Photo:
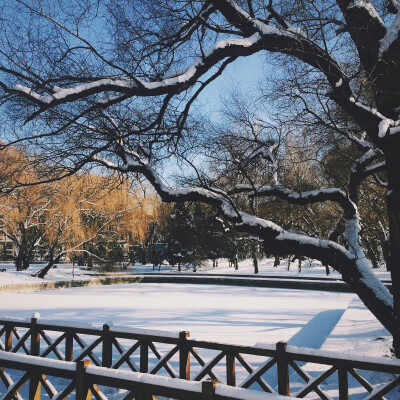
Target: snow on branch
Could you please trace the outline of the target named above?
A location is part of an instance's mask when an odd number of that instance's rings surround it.
[[[400,6],[398,2],[394,2],[398,8],[397,9],[397,14],[392,23],[388,29],[385,35],[380,41],[379,56],[383,56],[388,50],[393,43],[399,38],[400,24]]]
[[[158,81],[145,81],[138,78],[125,76],[117,76],[99,79],[94,81],[68,88],[54,87],[51,93],[45,94],[40,94],[34,91],[32,87],[17,84],[5,90],[22,96],[45,109],[52,106],[77,100],[86,98],[91,95],[106,92],[111,92],[127,94],[130,96],[156,96],[170,93],[172,91],[177,92],[184,89],[189,85],[194,83],[200,76],[224,59],[233,55],[238,56],[249,55],[261,49],[262,42],[260,34],[257,32],[246,38],[233,38],[222,40],[214,44],[210,49],[205,52],[203,56],[198,58],[188,67],[178,71],[168,73]]]
[[[250,197],[271,197],[273,196],[289,202],[292,204],[303,205],[328,201],[332,201],[339,204],[346,212],[353,214],[357,212],[357,208],[345,192],[337,188],[322,188],[310,191],[297,192],[284,187],[280,185],[264,186],[260,186],[256,187],[252,185],[237,185],[228,192],[232,194],[237,193],[250,193]]]
[[[295,28],[289,26],[287,29],[274,27],[264,20],[253,18],[232,1],[210,1],[227,19],[231,19],[245,37],[233,38],[218,41],[191,64],[185,68],[175,71],[170,71],[159,80],[147,81],[118,70],[118,75],[112,75],[94,80],[71,87],[56,87],[44,88],[42,92],[36,91],[38,87],[43,88],[42,82],[32,77],[28,79],[21,78],[17,72],[9,71],[5,74],[19,79],[18,83],[9,88],[4,81],[0,83],[6,92],[16,94],[39,106],[42,111],[59,104],[85,99],[89,96],[105,92],[113,95],[112,99],[98,99],[107,105],[121,94],[128,97],[137,96],[156,96],[179,92],[194,84],[199,78],[226,58],[250,55],[261,50],[290,54],[313,66],[324,73],[333,87],[338,82],[344,82],[336,91],[351,93],[346,76],[331,55]],[[68,83],[68,76],[64,79]]]
[[[377,163],[367,167],[366,169],[366,173],[368,173],[368,175],[376,173],[385,171],[386,167],[386,165],[385,161],[384,161]]]
[[[368,116],[370,120],[375,120],[377,127],[377,131],[375,132],[375,136],[381,139],[385,138],[388,135],[394,135],[400,133],[400,120],[395,120],[388,118],[376,109],[376,108],[368,106],[358,101],[352,97],[349,98],[350,103],[354,104],[358,109],[363,112],[366,117]]]
[[[369,14],[371,20],[375,20],[379,22],[382,26],[386,26],[385,25],[374,6],[368,1],[364,0],[353,0],[347,7],[348,10],[356,8],[356,9],[364,11],[368,14]]]
[[[291,252],[329,261],[331,265],[337,267],[354,261],[354,255],[337,243],[287,231],[271,221],[238,210],[228,193],[216,188],[208,187],[170,188],[163,184],[156,171],[144,160],[137,158],[134,162],[130,162],[120,165],[96,156],[93,161],[113,170],[125,173],[139,173],[145,176],[160,196],[164,202],[199,201],[219,208],[225,218],[234,223],[239,230],[258,236],[269,247],[280,253]]]

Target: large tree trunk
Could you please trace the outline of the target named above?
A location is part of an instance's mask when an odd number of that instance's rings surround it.
[[[49,257],[49,261],[48,262],[45,266],[41,268],[37,274],[38,277],[43,279],[47,274],[53,266],[59,262],[64,253],[58,254],[55,258],[53,252],[54,251],[50,251]]]
[[[23,269],[23,259],[21,250],[20,249],[15,259],[16,269],[18,271],[22,271]]]
[[[288,236],[284,241],[279,240],[275,241],[269,237],[264,243],[266,253],[272,251],[276,254],[297,254],[301,253],[304,256],[320,260],[323,263],[327,263],[337,271],[341,271],[343,280],[351,287],[365,305],[391,334],[395,337],[396,334],[397,324],[393,319],[393,298],[389,291],[375,275],[364,255],[361,247],[353,243],[352,247],[356,253],[353,259],[348,257],[342,253],[335,250],[335,247],[325,246],[315,246],[308,243],[307,241],[298,243],[294,234],[295,238],[292,242]]]
[[[324,266],[326,271],[326,275],[329,275],[330,274],[329,265],[325,263],[325,264],[322,265]]]
[[[27,256],[28,258],[27,252],[27,248],[24,242],[22,244],[18,246],[18,252],[15,258],[16,268],[17,271],[22,271],[25,269],[27,269],[26,264],[27,266]],[[29,266],[29,260],[28,262],[28,268]]]
[[[255,252],[253,252],[253,259],[254,273],[257,274],[258,274],[259,270],[258,265],[258,261],[257,256]]]
[[[252,256],[253,260],[254,272],[256,274],[258,274],[259,270],[258,265],[258,245],[254,243],[252,245]]]
[[[387,208],[389,220],[389,227],[388,260],[387,269],[391,272],[392,282],[393,306],[393,321],[395,328],[393,335],[393,346],[396,357],[400,358],[400,160],[398,155],[393,155],[386,158],[388,177]]]
[[[25,270],[29,268],[30,264],[30,257],[29,252],[27,255],[26,253],[24,257],[23,258],[23,270]]]

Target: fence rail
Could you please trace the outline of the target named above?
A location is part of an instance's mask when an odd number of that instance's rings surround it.
[[[51,382],[43,377],[47,375],[63,377],[62,372],[52,373],[46,372],[49,367],[45,362],[73,365],[67,371],[75,376],[77,367],[85,369],[85,382],[90,382],[90,390],[94,397],[103,399],[104,395],[96,385],[102,385],[129,390],[140,391],[136,398],[143,399],[150,394],[179,398],[223,398],[221,393],[233,387],[237,396],[244,396],[248,389],[256,387],[263,392],[302,398],[312,393],[324,400],[331,400],[332,389],[329,394],[323,386],[335,373],[337,385],[333,392],[337,392],[340,400],[347,400],[355,387],[348,384],[350,379],[365,391],[365,400],[383,399],[386,394],[400,388],[400,361],[358,357],[338,356],[334,353],[288,346],[283,341],[273,345],[244,346],[191,339],[187,331],[176,333],[115,327],[106,324],[101,327],[81,324],[69,324],[39,319],[37,315],[29,320],[6,318],[0,319],[0,379],[8,390],[4,398],[17,398],[19,388],[29,379],[29,397],[37,400],[37,388],[42,386],[51,399],[66,398],[51,391]],[[135,387],[127,383],[130,378],[135,383],[135,375],[129,375],[125,383],[123,376],[128,373],[139,374],[147,379],[168,379],[175,389],[174,395],[167,395],[155,385],[144,388],[138,382]],[[17,383],[12,380],[4,368],[11,368],[10,353],[23,358],[19,360],[21,368],[15,368],[26,372]],[[362,370],[389,374],[384,382],[372,383],[363,375]],[[177,391],[184,382],[197,385],[197,392],[190,397]],[[33,370],[25,368],[29,359],[35,360],[36,375],[32,376]],[[311,373],[304,366],[311,363],[318,366]],[[74,379],[70,384],[70,392],[79,388]],[[211,382],[220,382],[216,389],[210,389]],[[90,359],[90,367],[83,362]],[[361,398],[357,388],[357,399]],[[127,399],[135,396],[127,395]],[[209,392],[209,397],[204,397]]]
[[[156,395],[175,399],[190,400],[234,400],[251,398],[253,400],[283,400],[289,397],[273,395],[229,387],[225,385],[221,385],[214,381],[197,382],[175,379],[128,371],[119,371],[102,367],[91,366],[90,361],[68,362],[49,359],[44,360],[40,357],[0,352],[0,362],[3,368],[10,368],[25,372],[20,379],[8,387],[8,391],[2,399],[11,399],[19,396],[18,392],[26,382],[30,381],[29,394],[29,399],[40,399],[42,384],[50,399],[64,399],[74,392],[77,400],[89,399],[92,394],[97,399],[107,399],[99,389],[99,385],[126,390],[123,399],[133,398],[140,399],[157,399]],[[63,378],[66,382],[65,387],[62,391],[58,392],[50,383],[46,376]]]

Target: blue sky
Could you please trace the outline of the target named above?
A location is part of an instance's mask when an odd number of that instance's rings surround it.
[[[199,97],[199,101],[205,106],[209,113],[216,115],[221,107],[220,97],[225,93],[239,85],[243,89],[251,90],[255,88],[255,85],[258,80],[263,77],[263,62],[264,58],[262,53],[257,53],[251,56],[239,58],[234,62],[228,66],[221,76],[219,77],[206,88],[203,91]]]

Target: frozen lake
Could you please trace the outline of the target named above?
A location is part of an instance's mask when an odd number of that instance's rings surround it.
[[[109,321],[118,326],[169,331],[189,331],[192,338],[229,343],[252,345],[259,343],[273,344],[281,340],[287,341],[289,345],[334,351],[338,353],[380,357],[389,356],[390,335],[357,298],[355,294],[297,290],[205,285],[145,283],[63,289],[38,292],[0,294],[0,315],[28,318],[35,312],[39,312],[42,319],[60,320],[70,323],[91,323],[99,325]],[[337,392],[337,381],[333,376],[326,385],[329,394],[336,398]],[[367,379],[381,383],[383,378],[369,374]],[[350,390],[358,399],[359,390],[355,386]],[[386,398],[397,399],[398,392]],[[117,394],[110,393],[110,398],[119,398]],[[313,369],[306,368],[313,374]]]
[[[175,331],[188,330],[192,337],[200,339],[252,345],[258,342],[274,343],[282,339],[293,345],[317,348],[329,347],[334,338],[333,333],[339,329],[341,337],[349,329],[348,350],[360,345],[360,340],[368,343],[373,335],[384,336],[386,332],[361,303],[358,304],[355,294],[281,289],[180,284],[137,284],[87,287],[38,292],[0,294],[0,314],[21,317],[31,317],[34,312],[39,312],[42,318],[100,324],[111,321],[115,325],[131,327]],[[354,301],[359,305],[354,311],[349,305]],[[352,321],[351,326],[343,326],[349,319]],[[357,340],[353,341],[355,329],[358,333]]]

